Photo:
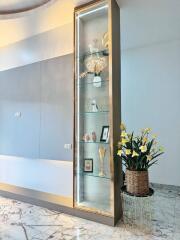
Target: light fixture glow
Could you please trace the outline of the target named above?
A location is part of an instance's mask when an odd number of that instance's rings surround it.
[[[80,159],[79,154],[80,156],[79,141],[79,135],[80,121],[79,116],[78,114],[77,124],[77,171],[78,169],[76,177],[77,179],[77,194],[76,192],[77,198],[77,202],[79,205],[80,201],[80,175],[79,177],[80,169]],[[76,42],[78,43],[77,46],[77,59],[79,59],[80,45],[79,47],[79,23],[80,25],[79,20],[79,18],[78,17],[77,24],[77,40]],[[77,61],[77,70],[76,68],[77,73],[78,85],[79,85],[80,74],[80,70],[79,61]],[[79,89],[77,86],[77,99],[79,100],[80,92],[79,94]],[[77,111],[79,114],[80,109],[79,105],[79,101],[78,102],[77,107]]]
[[[104,9],[108,8],[108,5],[105,5],[103,6],[93,10],[91,10],[88,12],[80,14],[76,17],[80,18],[96,12],[99,11],[103,10]]]

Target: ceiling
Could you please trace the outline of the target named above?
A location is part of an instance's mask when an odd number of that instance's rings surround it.
[[[180,39],[180,0],[117,0],[121,8],[121,44],[123,49],[130,49],[156,43],[178,40]],[[41,8],[13,18],[14,19],[0,19],[0,47],[10,44],[40,33],[44,32],[73,21],[73,9],[75,5],[87,2],[87,0],[54,0],[53,4],[43,8],[43,12]],[[24,2],[30,3],[36,1],[26,0],[28,1],[20,0],[1,0],[0,7],[2,7],[4,2],[4,8],[7,7],[7,2],[11,2],[12,6],[23,6]],[[14,3],[17,2],[17,5]]]
[[[0,3],[0,14],[9,14],[21,12],[29,10],[31,10],[38,7],[43,5],[49,2],[51,0],[25,0],[27,1],[21,0],[1,0]]]
[[[73,21],[73,11],[74,5],[73,1],[65,0],[52,0],[52,4],[44,5],[46,6],[38,8],[35,10],[19,14],[13,14],[8,18],[0,15],[0,47],[4,47],[8,45],[22,40],[38,34],[44,32],[45,32],[65,24]]]

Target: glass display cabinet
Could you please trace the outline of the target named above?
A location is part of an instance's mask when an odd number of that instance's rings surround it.
[[[113,225],[118,221],[121,215],[121,208],[120,191],[122,174],[120,161],[117,157],[117,144],[120,134],[119,126],[120,122],[120,28],[119,7],[115,0],[101,0],[91,2],[75,9],[74,20],[75,29],[74,33],[75,53],[75,108],[74,159],[74,208],[78,209],[87,213],[87,215],[94,214],[99,215],[103,222],[107,220]]]

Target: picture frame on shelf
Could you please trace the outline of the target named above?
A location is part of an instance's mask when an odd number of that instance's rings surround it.
[[[102,129],[100,140],[100,142],[108,142],[109,140],[109,126],[103,126]]]
[[[93,159],[89,159],[91,158],[87,159],[84,159],[84,167],[83,171],[87,173],[93,173]]]

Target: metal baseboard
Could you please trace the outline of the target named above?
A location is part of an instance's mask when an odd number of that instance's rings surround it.
[[[73,208],[73,200],[72,198],[59,196],[52,194],[34,190],[15,186],[7,184],[1,183],[0,184],[0,196],[7,198],[13,199],[34,205],[49,209],[55,211],[78,217],[92,221],[93,221],[111,226],[115,226],[114,218],[97,214],[80,210],[75,208]]]

